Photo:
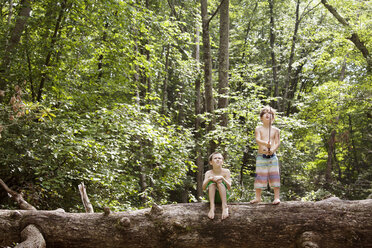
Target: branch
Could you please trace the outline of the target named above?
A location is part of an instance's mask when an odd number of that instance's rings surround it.
[[[208,25],[208,27],[210,22],[219,11],[219,8],[220,10],[222,3],[226,0],[221,0],[220,4],[219,5],[215,11],[209,19],[208,18],[207,25]]]
[[[10,198],[11,198],[16,202],[18,203],[21,209],[26,210],[36,210],[36,208],[23,199],[23,198],[22,194],[20,194],[12,190],[6,185],[2,179],[0,179],[0,183],[1,185],[5,190],[8,194]]]
[[[302,19],[308,14],[312,11],[316,9],[321,3],[320,2],[313,7],[308,9],[308,8],[311,3],[310,1],[308,4],[304,9],[304,11],[301,15],[300,19],[299,19],[301,23],[302,21]]]
[[[21,237],[24,241],[16,246],[14,247],[17,248],[46,248],[46,242],[43,236],[38,228],[34,225],[28,225],[21,233]]]
[[[351,38],[347,38],[354,43],[354,44],[361,53],[366,60],[367,64],[367,71],[371,72],[372,70],[372,59],[369,54],[369,52],[367,48],[364,43],[360,39],[357,33],[353,32]],[[328,4],[327,0],[320,0],[323,4],[329,11],[340,23],[346,27],[351,28],[349,23],[340,15],[334,7]]]
[[[327,0],[321,0],[321,1],[323,4],[329,11],[339,22],[345,26],[349,27],[349,23],[340,15],[334,7],[328,4]]]
[[[86,192],[86,188],[84,184],[85,183],[81,183],[78,187],[81,197],[83,204],[87,213],[94,213],[93,207]]]

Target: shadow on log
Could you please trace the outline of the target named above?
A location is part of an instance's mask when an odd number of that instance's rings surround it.
[[[337,197],[318,202],[283,202],[277,206],[265,203],[254,205],[247,203],[229,203],[230,218],[220,221],[221,209],[217,206],[215,220],[210,220],[207,216],[209,205],[205,203],[180,204],[160,206],[155,206],[151,209],[147,209],[125,212],[87,213],[67,213],[58,211],[0,210],[0,247],[10,245],[14,242],[21,242],[21,230],[30,225],[37,226],[45,240],[47,248],[77,247],[81,248],[142,247],[246,247],[254,248],[273,247],[293,248],[304,247],[346,248],[372,247],[372,200],[350,201],[341,201]]]

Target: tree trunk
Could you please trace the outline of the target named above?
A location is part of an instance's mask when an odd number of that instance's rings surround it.
[[[0,82],[0,90],[5,90],[7,85],[6,78],[8,74],[10,67],[13,52],[19,43],[22,34],[24,30],[28,20],[30,16],[31,8],[29,0],[24,0],[19,4],[21,5],[19,15],[17,18],[16,22],[12,31],[10,34],[10,38],[5,49],[4,53],[1,67],[0,71],[1,75]],[[9,14],[9,19],[11,16],[11,11]],[[12,2],[10,2],[10,3],[12,7]],[[0,95],[1,102],[2,100]]]
[[[104,64],[103,59],[104,61],[104,56],[103,52],[99,55],[98,60],[98,74],[97,79],[99,82],[103,78],[103,74],[104,68],[103,70]],[[107,40],[107,30],[109,26],[109,23],[107,23],[104,25],[104,29],[102,37],[102,42],[103,46],[106,46]]]
[[[277,206],[263,203],[254,205],[247,203],[228,204],[230,217],[225,220],[221,221],[221,207],[216,207],[216,220],[211,220],[206,216],[210,205],[206,203],[179,204],[160,206],[154,206],[150,209],[145,209],[127,212],[85,213],[67,213],[59,211],[0,210],[0,246],[8,246],[15,242],[21,242],[20,232],[30,225],[36,226],[45,240],[47,248],[95,248],[126,247],[137,248],[144,247],[148,248],[155,247],[204,247],[248,247],[252,248],[273,247],[293,248],[308,247],[345,248],[372,247],[372,200],[352,201],[342,201],[337,198],[331,198],[320,202],[283,202]]]
[[[10,38],[8,42],[7,40],[7,44],[3,58],[3,67],[8,68],[10,64],[11,56],[11,55],[15,48],[19,43],[22,34],[26,26],[28,19],[30,16],[31,9],[30,2],[29,0],[22,0],[20,4],[21,6],[20,11],[13,29],[10,35]],[[10,10],[8,22],[8,24],[10,23],[11,13],[12,10]],[[12,2],[10,2],[11,7],[12,6]]]
[[[210,114],[209,116],[210,120],[207,129],[207,133],[214,129],[215,124],[214,109],[213,87],[212,82],[212,63],[211,52],[210,37],[209,30],[208,7],[208,0],[201,0],[201,6],[202,28],[203,51],[204,71],[204,78],[205,94],[206,112]],[[210,145],[208,153],[210,153],[215,150],[215,145],[213,141],[208,145]]]
[[[51,38],[50,46],[48,50],[49,50],[46,57],[45,62],[43,68],[48,68],[50,64],[51,59],[54,47],[55,44],[57,40],[57,36],[61,26],[65,11],[68,7],[67,6],[67,0],[64,0],[61,4],[60,10],[56,23],[54,30],[53,35]],[[42,98],[42,96],[44,89],[45,82],[47,78],[47,72],[44,72],[41,74],[41,78],[37,96],[37,101],[40,102]]]
[[[348,55],[347,53],[344,58],[344,61],[343,61],[340,73],[339,81],[344,81],[345,77],[346,69],[347,65],[347,61]]]
[[[300,75],[305,64],[305,62],[303,62],[299,64],[294,72],[294,73],[291,79],[289,88],[288,93],[288,102],[286,112],[286,116],[289,116],[292,111],[292,101],[294,100],[297,89],[299,83]]]
[[[277,76],[277,66],[275,50],[275,37],[276,39],[275,31],[275,27],[274,8],[274,0],[268,0],[269,4],[270,16],[270,39],[271,59],[272,72],[273,76],[272,81],[270,88],[270,96],[273,87],[271,86],[274,86],[274,97],[278,97],[279,95],[279,84]],[[280,106],[279,103],[278,106]]]
[[[297,0],[295,17],[296,15],[294,31],[292,38],[292,43],[291,47],[289,60],[288,65],[287,73],[284,90],[284,94],[283,105],[282,109],[284,110],[287,104],[288,109],[290,109],[290,102],[289,95],[292,94],[288,91],[290,91],[289,87],[290,83],[292,80],[292,67],[294,60],[295,51],[298,31],[300,22],[299,13],[300,4],[300,0]]]
[[[360,159],[358,158],[356,146],[355,142],[353,126],[351,114],[350,113],[346,116],[348,116],[348,123],[350,136],[351,146],[351,151],[354,161],[355,166],[352,168],[356,168],[358,175],[361,173],[360,163]]]
[[[223,0],[221,4],[220,13],[220,36],[219,59],[219,87],[218,91],[219,95],[218,102],[218,109],[224,109],[228,107],[228,98],[227,96],[229,92],[229,59],[229,0]],[[220,125],[226,127],[228,122],[228,114],[224,110],[220,117]]]
[[[253,15],[251,15],[249,21],[247,25],[247,29],[245,33],[244,44],[242,50],[242,56],[240,62],[240,63],[244,64],[246,49],[248,42],[250,32],[252,28],[252,25]],[[258,1],[256,1],[253,8],[252,13],[256,13],[256,12],[258,5]]]
[[[162,92],[162,113],[165,114],[167,113],[168,109],[168,90],[169,72],[169,64],[170,48],[170,44],[167,44],[166,49],[165,68],[165,75]]]
[[[36,101],[36,94],[34,82],[33,78],[32,65],[29,48],[29,36],[27,28],[26,27],[25,33],[26,41],[25,52],[28,68],[28,73],[29,77],[28,80],[30,85],[31,97],[31,98],[33,102]]]
[[[195,136],[196,164],[198,169],[196,177],[197,185],[197,199],[200,200],[203,195],[203,191],[202,187],[204,170],[204,165],[202,157],[202,151],[201,147],[199,143],[201,139],[201,119],[199,115],[202,113],[201,108],[202,110],[201,83],[201,78],[199,65],[200,63],[200,33],[198,23],[196,25],[196,38],[195,45],[196,43],[195,51],[196,69],[198,74],[195,83]]]
[[[326,171],[325,176],[326,184],[326,188],[330,188],[329,187],[331,183],[331,178],[333,163],[332,164],[333,158],[334,148],[336,141],[335,142],[336,131],[334,130],[332,130],[331,134],[328,141],[328,155]]]

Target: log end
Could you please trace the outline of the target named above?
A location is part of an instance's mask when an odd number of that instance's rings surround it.
[[[320,235],[315,232],[309,231],[305,231],[307,232],[302,233],[300,237],[298,238],[297,243],[297,247],[302,248],[319,248]]]

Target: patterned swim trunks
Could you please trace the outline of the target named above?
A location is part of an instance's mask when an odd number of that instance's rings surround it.
[[[269,158],[265,158],[264,159],[263,154],[258,154],[256,158],[256,176],[254,184],[254,188],[266,188],[267,186],[268,181],[270,186],[271,187],[280,187],[280,181],[279,162],[277,157],[275,154]]]

